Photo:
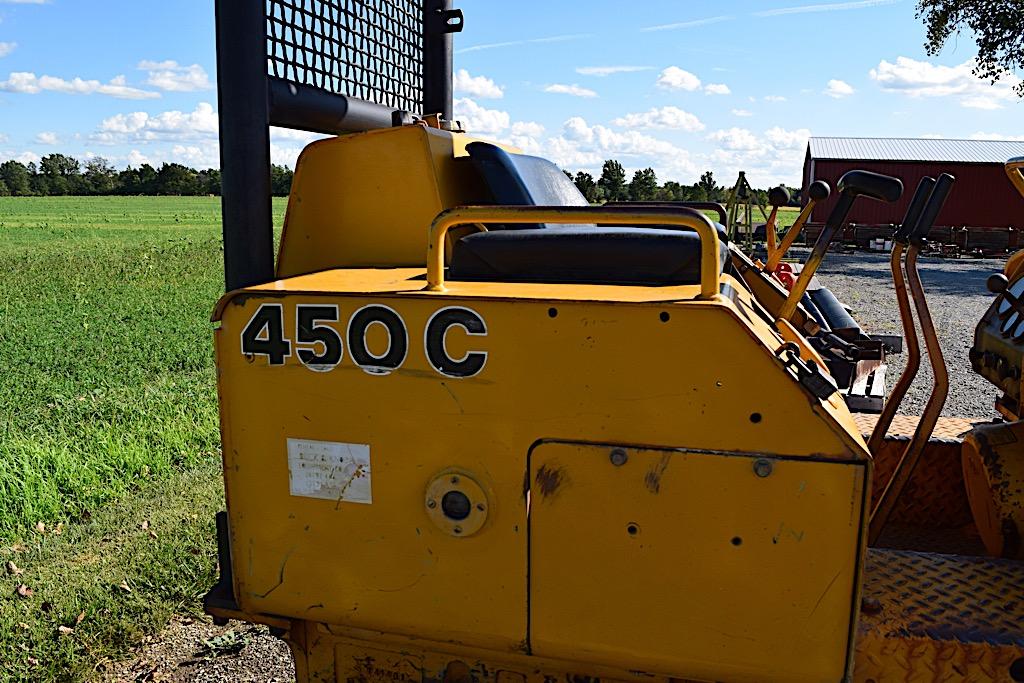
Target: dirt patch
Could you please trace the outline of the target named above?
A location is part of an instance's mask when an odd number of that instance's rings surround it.
[[[175,617],[164,631],[143,643],[139,649],[140,655],[129,661],[107,665],[99,678],[106,683],[145,683],[158,681],[180,683],[285,683],[294,681],[294,669],[291,654],[284,642],[270,635],[266,627],[232,622],[222,628],[215,625],[206,616],[199,618]]]

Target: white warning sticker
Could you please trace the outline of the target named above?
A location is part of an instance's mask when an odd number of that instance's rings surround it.
[[[370,452],[369,445],[363,444],[296,439],[288,438],[287,443],[290,489],[291,495],[295,496],[372,504]]]

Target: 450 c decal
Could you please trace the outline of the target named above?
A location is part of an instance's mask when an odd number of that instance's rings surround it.
[[[293,352],[305,367],[318,372],[330,371],[343,361],[346,345],[353,362],[359,367],[370,374],[387,374],[403,365],[408,354],[409,336],[405,321],[395,310],[383,305],[367,305],[355,311],[349,319],[344,337],[332,324],[340,321],[338,305],[300,304],[295,306],[296,324],[294,341],[284,336],[284,305],[267,303],[260,306],[241,332],[241,352],[247,356],[266,356],[271,366],[283,365]],[[461,307],[446,307],[435,312],[428,321],[424,331],[424,351],[431,366],[443,376],[457,378],[471,377],[482,371],[486,363],[487,352],[470,351],[460,358],[453,358],[448,352],[446,338],[450,328],[459,327],[469,336],[487,336],[487,326],[482,317],[472,309]],[[387,348],[378,356],[368,348],[367,333],[375,325],[381,325],[387,336]]]

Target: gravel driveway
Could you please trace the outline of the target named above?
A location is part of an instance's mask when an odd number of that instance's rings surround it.
[[[924,256],[918,260],[923,284],[949,372],[950,388],[943,416],[993,418],[996,414],[993,405],[999,391],[971,370],[968,355],[976,325],[994,298],[986,289],[985,282],[988,276],[1002,270],[1005,260],[977,259],[945,259]],[[888,255],[864,253],[850,254],[830,254],[819,271],[823,283],[841,300],[852,308],[854,316],[866,331],[881,334],[902,334],[891,278]],[[904,414],[920,414],[930,391],[932,376],[926,355],[922,360],[921,369],[900,410]],[[887,374],[887,386],[891,389],[905,365],[905,354],[891,357]]]

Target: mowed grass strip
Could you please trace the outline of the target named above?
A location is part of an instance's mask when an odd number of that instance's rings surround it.
[[[120,657],[133,642],[162,625],[171,611],[191,605],[212,580],[215,553],[211,514],[220,506],[219,441],[210,313],[223,287],[218,198],[0,198],[0,561],[4,562],[0,615],[0,680],[76,680],[105,658]],[[274,202],[279,221],[285,202]]]

